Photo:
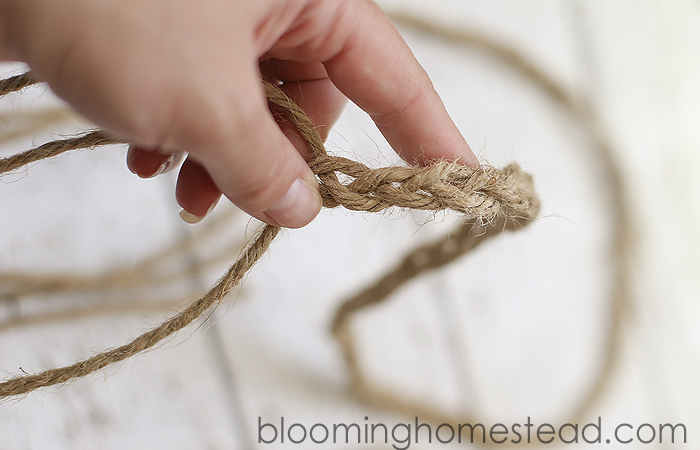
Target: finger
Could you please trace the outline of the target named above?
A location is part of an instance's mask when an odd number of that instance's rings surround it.
[[[268,61],[260,62],[261,73],[265,79],[276,84],[285,83],[280,87],[304,109],[307,114],[319,127],[319,132],[324,140],[330,128],[339,116],[346,101],[345,96],[337,90],[328,77],[322,64],[301,64],[277,61],[273,64]],[[181,171],[177,189],[177,198],[184,211],[181,215],[186,221],[196,223],[206,216],[218,199],[217,192],[220,196],[220,190],[203,167],[189,158]],[[311,153],[307,144],[292,125],[282,122],[279,126],[301,155],[307,156]],[[315,178],[309,173],[302,186],[311,184],[315,191]],[[299,226],[292,223],[286,226]]]
[[[142,178],[152,178],[161,174],[166,173],[174,168],[183,159],[183,154],[169,153],[163,152],[157,149],[151,150],[135,145],[130,145],[127,155],[127,165],[130,171]]]
[[[180,169],[176,189],[176,197],[178,204],[184,209],[180,214],[184,221],[190,223],[196,223],[200,221],[211,212],[221,196],[221,192],[209,175],[205,168],[190,158],[187,158]]]
[[[257,71],[247,84],[242,80],[238,90],[229,99],[230,105],[245,105],[234,110],[234,114],[226,119],[222,125],[215,128],[216,134],[211,134],[188,144],[185,140],[191,140],[193,135],[181,140],[183,145],[173,147],[190,149],[190,156],[204,167],[219,190],[244,211],[269,224],[294,228],[306,225],[317,215],[321,207],[321,199],[315,177],[300,154],[280,130],[269,111]],[[202,141],[208,141],[206,147],[201,146]],[[206,211],[199,211],[195,214],[200,214]]]
[[[311,81],[328,79],[329,77],[323,63],[307,63],[294,60],[284,60],[276,58],[272,58],[266,61],[268,69],[267,73],[282,83],[287,83],[303,81]]]
[[[478,161],[449,116],[431,81],[391,22],[374,3],[368,0],[347,3],[348,12],[341,16],[349,33],[342,51],[324,63],[329,76],[342,92],[370,115],[393,148],[406,160],[420,164],[437,159],[448,159],[478,167]]]

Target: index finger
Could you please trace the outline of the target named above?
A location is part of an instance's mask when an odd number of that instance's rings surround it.
[[[348,30],[342,50],[332,58],[324,62],[327,71],[334,84],[349,98],[370,115],[393,149],[407,161],[421,165],[440,159],[458,162],[475,167],[479,166],[476,157],[448,114],[430,79],[388,17],[372,1],[355,1],[346,3],[348,11],[340,16],[340,26]]]

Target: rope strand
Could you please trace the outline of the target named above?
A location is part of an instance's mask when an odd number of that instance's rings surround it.
[[[29,86],[36,84],[40,82],[36,77],[30,70],[26,72],[6,79],[0,80],[0,96],[3,96],[13,92],[21,90]]]

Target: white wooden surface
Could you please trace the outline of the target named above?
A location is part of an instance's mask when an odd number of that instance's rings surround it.
[[[498,238],[442,271],[428,275],[401,289],[389,302],[358,315],[353,323],[363,369],[379,386],[449,413],[476,413],[489,422],[522,422],[529,416],[557,424],[580,400],[601,361],[610,303],[611,211],[599,164],[585,135],[533,86],[489,55],[405,26],[401,31],[433,79],[456,123],[480,157],[498,166],[515,160],[534,176],[543,202],[542,217],[527,230]],[[449,230],[458,218],[399,212],[377,215],[325,210],[313,224],[301,230],[284,232],[235,297],[201,326],[188,329],[160,348],[67,386],[40,391],[0,404],[0,449],[230,449],[287,448],[295,444],[257,444],[257,421],[289,420],[306,424],[373,421],[391,424],[414,419],[364,404],[349,391],[347,369],[328,329],[336,307],[415,246]],[[700,154],[700,4],[696,1],[557,1],[383,0],[384,9],[419,15],[445,27],[476,31],[518,50],[571,92],[589,97],[615,150],[634,221],[633,300],[626,322],[622,355],[611,385],[588,419],[601,416],[606,423],[685,423],[692,447],[700,427],[700,336],[699,330],[700,268]],[[97,274],[119,267],[132,267],[146,257],[198,232],[206,223],[191,227],[179,221],[173,193],[174,173],[144,182],[129,173],[124,164],[125,148],[76,153],[31,166],[28,170],[2,177],[0,200],[0,270],[10,273]],[[113,291],[0,299],[0,322],[60,309],[103,305],[102,311],[0,329],[0,372],[8,375],[66,364],[134,337],[210,286],[235,255],[232,251],[256,226],[240,212],[199,244],[175,255],[159,270],[183,273],[168,284]],[[369,119],[351,104],[328,140],[331,152],[347,152],[378,167],[398,161]],[[0,101],[1,114],[53,107],[60,103],[48,92],[36,89]],[[80,127],[73,122],[35,137],[37,144]],[[5,143],[0,150],[5,155],[31,146],[33,138]],[[203,270],[197,264],[218,255],[223,260]],[[391,448],[387,445],[337,445],[333,448]],[[222,204],[214,214],[223,217],[231,207]],[[441,448],[446,446],[414,444],[410,448]]]

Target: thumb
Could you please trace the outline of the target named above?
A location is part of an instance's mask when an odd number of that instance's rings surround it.
[[[194,196],[208,180],[199,180],[195,177],[211,177],[211,181],[224,195],[245,212],[269,224],[291,228],[298,228],[306,225],[313,220],[320,211],[322,203],[316,178],[299,152],[281,130],[268,110],[263,95],[260,101],[247,102],[253,104],[245,114],[237,114],[233,124],[227,128],[235,131],[226,133],[227,137],[215,148],[203,148],[190,152],[190,156],[202,165],[207,173],[200,171],[200,175],[180,176],[177,192],[190,191]]]

